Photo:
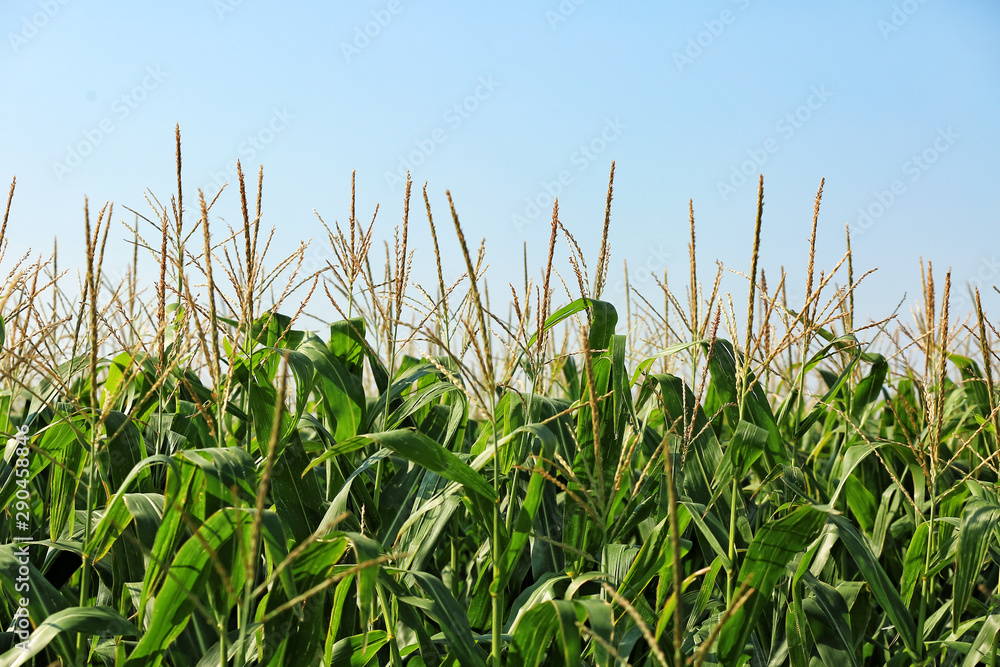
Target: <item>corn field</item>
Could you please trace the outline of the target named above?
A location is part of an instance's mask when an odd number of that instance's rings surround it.
[[[469,247],[450,192],[444,226],[407,181],[403,214],[381,271],[373,271],[375,220],[363,224],[352,207],[346,224],[324,225],[333,260],[312,273],[303,269],[306,247],[273,262],[262,218],[262,170],[255,185],[239,171],[239,228],[211,224],[215,201],[185,199],[177,129],[177,192],[125,226],[136,251],[131,270],[117,282],[102,270],[114,207],[84,211],[85,267],[78,282],[51,257],[0,257],[6,280],[0,300],[0,428],[7,441],[0,469],[0,665],[226,666],[275,665],[753,665],[998,665],[1000,406],[994,374],[998,334],[974,293],[974,313],[950,313],[951,279],[922,264],[923,300],[913,315],[855,322],[854,295],[868,273],[855,274],[848,234],[842,260],[824,272],[814,266],[823,184],[816,195],[803,303],[789,303],[783,270],[775,285],[758,266],[764,191],[760,180],[744,296],[721,293],[722,267],[705,283],[699,278],[692,204],[688,263],[656,278],[655,294],[629,293],[625,314],[602,297],[609,273],[614,164],[611,169],[600,252],[590,268],[554,205],[546,266],[492,296],[512,305],[506,318],[490,309],[485,247]],[[412,202],[431,228],[438,283],[426,288],[410,279],[415,252],[408,244]],[[335,308],[340,318],[313,332],[303,316],[313,301]],[[443,263],[437,236],[456,233],[463,256]],[[158,268],[152,289],[138,285],[139,264]],[[0,242],[11,218],[12,182]]]

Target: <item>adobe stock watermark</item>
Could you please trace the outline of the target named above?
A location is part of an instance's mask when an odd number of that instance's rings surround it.
[[[909,22],[910,18],[916,14],[928,0],[905,0],[898,4],[893,4],[891,12],[888,19],[879,19],[876,24],[885,42],[889,39],[889,35],[898,31]]]
[[[28,640],[32,629],[28,613],[30,601],[30,575],[28,546],[23,543],[32,541],[31,532],[31,492],[29,484],[30,473],[29,448],[28,442],[29,428],[23,424],[17,431],[13,440],[14,450],[13,473],[17,489],[14,495],[13,510],[14,508],[13,537],[14,546],[13,553],[18,562],[18,568],[15,580],[15,592],[19,593],[10,628],[18,638],[17,648],[27,652],[29,647]]]
[[[967,290],[963,292],[956,290],[952,292],[952,299],[951,308],[953,312],[962,313],[968,312],[973,306],[972,294],[974,294],[974,289],[978,288],[981,295],[992,292],[991,288],[995,285],[1000,274],[1000,258],[996,253],[988,257],[982,256],[976,271],[972,276],[967,278]]]
[[[573,172],[569,169],[563,169],[551,180],[543,180],[540,184],[541,191],[533,197],[525,198],[525,208],[519,213],[511,214],[511,222],[520,234],[524,227],[535,222],[543,215],[548,216],[554,201],[562,192],[564,188],[574,182]],[[570,165],[575,166],[578,173],[582,173],[595,161],[608,150],[609,146],[619,138],[627,126],[616,117],[612,119],[606,119],[603,128],[590,140],[580,145],[568,158]]]
[[[648,248],[648,254],[645,262],[634,271],[629,267],[630,277],[627,286],[640,292],[647,283],[655,282],[655,276],[662,273],[663,269],[668,266],[668,261],[674,257],[673,253],[667,252],[663,245]],[[626,294],[626,283],[623,277],[615,283],[614,292],[619,295]]]
[[[925,149],[914,154],[901,165],[901,170],[910,183],[915,183],[940,159],[941,155],[949,150],[960,136],[950,126],[945,129],[939,128],[935,137]],[[858,208],[858,214],[852,225],[852,231],[860,234],[867,230],[890,209],[907,190],[907,183],[902,179],[894,179],[885,190],[876,190],[873,194],[873,198],[869,204]]]
[[[12,31],[8,32],[8,40],[15,54],[31,40],[35,38],[59,13],[64,5],[68,4],[71,0],[41,0],[38,4],[38,10],[29,15],[22,16],[20,28],[17,32]]]
[[[775,122],[774,127],[780,138],[772,136],[765,139],[759,147],[747,150],[747,158],[737,165],[733,164],[728,181],[718,180],[716,186],[724,202],[749,180],[756,182],[755,176],[772,155],[779,151],[782,140],[787,141],[813,117],[814,113],[820,110],[833,95],[823,84],[812,86],[809,94],[804,103],[792,111],[785,114]]]
[[[83,131],[81,139],[72,144],[67,144],[65,155],[61,161],[55,160],[52,164],[53,171],[59,182],[81,165],[86,157],[90,155],[111,134],[120,126],[115,123],[121,123],[127,120],[140,105],[169,77],[169,73],[162,70],[160,66],[147,66],[144,76],[138,84],[112,101],[109,114],[97,122],[95,126]]]
[[[340,41],[339,47],[347,62],[350,63],[352,59],[371,45],[372,41],[382,34],[383,30],[389,26],[395,16],[399,15],[404,10],[400,0],[390,0],[384,7],[371,12],[372,20],[366,22],[362,25],[355,26],[351,42]]]
[[[213,0],[213,8],[220,21],[225,21],[226,15],[233,12],[244,3],[244,0]]]
[[[309,240],[302,264],[304,275],[311,275],[316,272],[326,270],[331,263],[335,265],[339,262],[335,253],[325,237],[318,242],[312,239]]]
[[[724,9],[714,18],[702,22],[704,29],[689,37],[683,50],[674,52],[672,56],[673,61],[679,72],[683,71],[685,67],[690,66],[708,50],[736,20],[739,15],[730,9]],[[731,0],[741,11],[745,11],[751,5],[751,0]]]
[[[587,0],[561,0],[554,10],[552,9],[546,10],[545,17],[552,31],[556,31],[560,24],[564,23],[576,12],[578,7],[584,4]]]
[[[285,109],[273,108],[271,117],[254,133],[249,135],[237,146],[237,154],[244,163],[250,163],[275,140],[278,135],[285,131],[295,116]],[[226,164],[224,169],[214,171],[209,174],[210,180],[202,189],[209,201],[228,182],[233,182],[237,177],[237,159]]]
[[[405,155],[399,154],[396,172],[388,170],[384,171],[384,178],[391,191],[395,191],[397,186],[405,184],[406,174],[415,172],[417,168],[425,163],[449,137],[449,133],[458,130],[480,107],[485,102],[491,98],[502,83],[495,80],[493,75],[479,76],[477,84],[471,93],[452,105],[444,111],[441,117],[447,128],[436,127],[425,136],[413,141],[415,148]]]

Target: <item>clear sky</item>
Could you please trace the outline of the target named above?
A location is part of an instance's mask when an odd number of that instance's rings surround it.
[[[623,259],[643,292],[642,277],[667,265],[679,284],[686,272],[688,199],[694,199],[701,278],[710,283],[717,258],[733,269],[748,271],[758,173],[765,174],[765,212],[761,263],[772,285],[782,264],[790,271],[789,297],[801,299],[813,202],[821,177],[827,178],[820,221],[818,267],[831,268],[844,251],[844,223],[851,223],[856,271],[880,267],[857,295],[861,318],[886,316],[906,293],[910,303],[918,296],[921,255],[942,272],[951,265],[955,283],[977,280],[993,295],[988,306],[995,318],[1000,300],[990,287],[1000,274],[1000,167],[1000,4],[993,0],[875,0],[835,2],[615,2],[592,0],[420,3],[403,0],[325,3],[218,0],[163,2],[8,0],[2,4],[0,182],[18,176],[6,263],[29,249],[47,254],[58,237],[64,266],[82,257],[82,200],[116,202],[116,218],[132,219],[123,206],[146,212],[145,189],[166,202],[174,189],[174,123],[183,132],[185,208],[194,221],[197,187],[212,195],[225,180],[234,181],[237,157],[252,174],[264,163],[264,225],[278,227],[278,250],[292,250],[300,239],[325,239],[313,208],[330,223],[348,218],[351,171],[357,169],[359,218],[368,219],[378,202],[377,238],[389,240],[402,215],[401,175],[409,168],[418,187],[426,181],[443,241],[447,277],[456,278],[464,268],[449,223],[444,192],[451,189],[468,238],[485,238],[493,293],[522,280],[522,245],[527,243],[529,270],[537,276],[544,262],[552,192],[559,192],[562,219],[595,262],[610,162],[618,161],[611,233],[613,275],[606,296],[620,303]],[[418,199],[410,239],[417,251],[414,279],[432,286],[433,251]],[[214,210],[216,230],[239,221],[238,191],[230,187]],[[108,269],[127,265],[126,230],[118,223]],[[734,298],[746,289],[731,279]]]

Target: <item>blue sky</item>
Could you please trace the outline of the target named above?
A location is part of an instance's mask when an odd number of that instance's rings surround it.
[[[468,238],[486,238],[490,286],[496,295],[522,280],[522,247],[526,242],[530,273],[541,273],[553,192],[559,192],[561,218],[595,262],[610,163],[617,162],[611,236],[613,274],[606,297],[621,304],[620,271],[624,259],[643,293],[653,294],[645,273],[667,267],[679,283],[686,271],[688,199],[694,199],[701,279],[711,282],[715,258],[740,271],[748,271],[758,173],[766,180],[761,265],[773,285],[782,264],[789,270],[789,297],[801,299],[813,202],[821,178],[827,178],[820,220],[818,267],[831,268],[844,252],[844,225],[851,223],[856,272],[880,267],[857,293],[861,318],[887,316],[904,295],[912,303],[920,290],[919,256],[932,260],[938,273],[950,266],[958,286],[972,279],[992,294],[988,306],[995,315],[1000,300],[990,287],[1000,274],[998,156],[1000,152],[1000,4],[987,0],[947,3],[931,0],[783,4],[738,0],[693,3],[601,2],[595,0],[423,3],[400,0],[340,3],[185,0],[169,3],[36,0],[4,2],[0,78],[3,91],[0,180],[19,179],[10,225],[8,261],[30,249],[47,254],[58,237],[63,267],[80,258],[83,200],[116,202],[116,219],[133,217],[123,207],[146,211],[145,190],[166,201],[174,189],[173,127],[179,122],[183,136],[185,208],[194,220],[197,187],[213,195],[239,157],[249,173],[264,165],[264,225],[278,228],[277,251],[291,251],[301,239],[325,239],[313,208],[329,223],[348,218],[351,171],[357,169],[359,218],[366,220],[380,203],[376,237],[390,240],[403,209],[399,172],[409,168],[418,187],[426,181],[442,236],[446,278],[464,270],[448,221],[445,189],[452,191]],[[433,257],[425,217],[412,217],[410,243],[417,248],[414,280],[433,285]],[[236,188],[229,188],[214,209],[213,230],[240,220]],[[115,224],[108,269],[123,269],[129,255],[124,226]],[[741,298],[746,288],[733,276],[725,285]]]

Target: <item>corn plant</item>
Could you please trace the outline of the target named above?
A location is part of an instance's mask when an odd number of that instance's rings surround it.
[[[58,255],[8,259],[4,240],[16,184],[12,182],[0,234],[0,258],[8,277],[0,301],[0,430],[8,437],[0,472],[0,664],[217,665],[955,665],[998,664],[1000,406],[994,376],[997,332],[974,291],[975,311],[960,322],[951,311],[951,273],[937,286],[931,262],[921,266],[925,297],[908,324],[898,315],[859,323],[853,296],[867,275],[855,276],[848,232],[843,258],[826,273],[815,268],[822,182],[813,209],[804,302],[788,302],[785,269],[771,286],[758,258],[765,209],[760,178],[744,312],[721,290],[722,266],[707,286],[698,277],[694,204],[689,205],[689,258],[680,292],[665,272],[654,277],[660,295],[627,293],[624,319],[603,294],[609,276],[614,164],[610,173],[600,250],[592,271],[554,203],[545,267],[510,292],[507,318],[490,307],[485,246],[469,246],[451,192],[448,211],[463,257],[443,263],[426,184],[422,193],[437,266],[437,284],[429,290],[411,280],[410,183],[382,272],[371,269],[378,210],[366,226],[355,209],[353,175],[347,223],[323,224],[334,261],[307,273],[305,247],[272,262],[258,176],[255,206],[239,165],[240,227],[219,229],[204,193],[197,193],[197,220],[184,213],[179,127],[176,131],[177,192],[165,204],[149,193],[149,212],[129,211],[134,257],[124,277],[105,275],[104,251],[115,208],[84,209],[84,271],[74,286]],[[319,332],[304,325],[317,298],[340,314]],[[159,274],[151,289],[138,285],[140,257],[150,257]]]

